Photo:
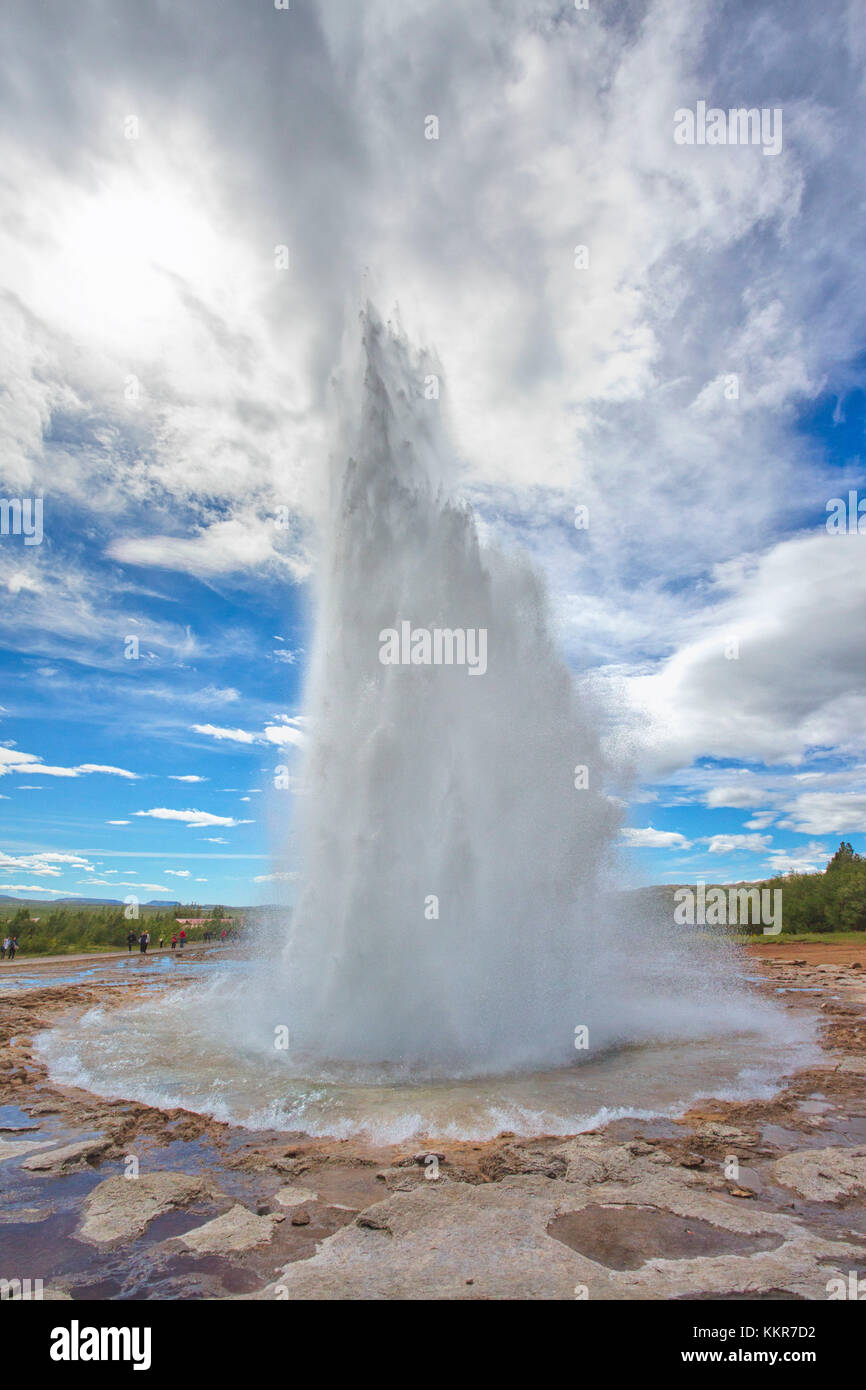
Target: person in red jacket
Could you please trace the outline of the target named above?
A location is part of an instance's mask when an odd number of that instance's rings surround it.
[[[185,944],[186,938],[186,933],[185,928],[181,928],[179,939],[180,943],[180,949],[182,950]]]

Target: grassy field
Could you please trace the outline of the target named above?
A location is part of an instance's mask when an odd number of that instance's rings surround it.
[[[137,935],[143,930],[149,931],[151,948],[157,948],[161,935],[168,947],[173,931],[179,931],[176,917],[203,917],[202,910],[189,908],[167,909],[140,905],[137,918],[126,918],[123,908],[115,905],[71,907],[59,907],[53,904],[30,903],[24,906],[19,903],[1,903],[0,937],[18,935],[18,954],[24,956],[61,955],[126,950],[129,931]],[[202,940],[207,929],[219,934],[224,927],[234,937],[243,926],[246,917],[236,909],[201,926],[185,927],[189,944]]]

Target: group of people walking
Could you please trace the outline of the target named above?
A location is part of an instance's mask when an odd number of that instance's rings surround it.
[[[0,948],[0,959],[8,959],[12,961],[19,947],[18,937],[17,934],[11,937],[5,937],[2,942],[2,948]]]
[[[150,941],[150,933],[144,928],[138,935],[133,931],[129,931],[127,939],[128,952],[132,953],[137,942],[141,954],[146,954]],[[180,933],[174,932],[171,939],[171,948],[174,952],[179,947],[182,951],[186,943],[187,937],[185,929],[181,929]],[[164,937],[160,935],[158,945],[161,950],[164,946]]]

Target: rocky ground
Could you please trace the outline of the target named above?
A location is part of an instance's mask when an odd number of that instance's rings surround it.
[[[773,1100],[747,1103],[703,1102],[677,1121],[622,1121],[570,1138],[520,1139],[506,1132],[488,1143],[448,1142],[374,1149],[355,1141],[315,1141],[302,1134],[245,1131],[187,1112],[112,1101],[51,1083],[32,1051],[32,1036],[67,1013],[107,1002],[102,984],[46,982],[4,997],[0,1003],[0,1278],[42,1278],[47,1298],[446,1299],[827,1299],[830,1279],[866,1274],[866,956],[849,947],[764,944],[750,949],[766,986],[793,1008],[811,1007],[821,1013],[824,1055],[820,1065],[793,1075]],[[140,988],[133,982],[112,987],[111,1004],[117,1008]]]

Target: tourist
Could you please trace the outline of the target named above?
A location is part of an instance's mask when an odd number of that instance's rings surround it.
[[[12,961],[18,948],[18,936],[16,934],[9,943],[8,950],[8,959]]]
[[[161,935],[159,939],[159,950],[163,949],[164,945],[164,937]]]
[[[134,945],[136,941],[136,935],[134,931],[130,930],[128,934],[128,952],[132,952]]]
[[[176,932],[172,934],[171,943],[171,950],[174,951],[177,947],[177,942],[178,940]]]
[[[10,939],[7,937],[3,939],[2,946],[2,954],[0,954],[0,959],[5,959],[8,950],[10,945]]]
[[[185,944],[186,938],[186,933],[185,928],[181,928],[179,939],[180,944],[180,948],[182,951]]]
[[[146,934],[143,930],[138,938],[139,944],[140,953],[143,954],[146,952]]]

